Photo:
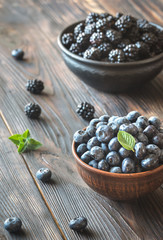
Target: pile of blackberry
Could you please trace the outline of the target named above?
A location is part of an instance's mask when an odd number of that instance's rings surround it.
[[[147,117],[143,116],[137,111],[131,111],[124,117],[104,115],[99,118],[95,118],[91,120],[85,130],[80,130],[76,131],[73,137],[75,143],[76,151],[80,159],[92,167],[105,171],[116,173],[137,173],[146,171],[154,169],[163,164],[163,128],[161,128],[161,121],[157,117],[153,116],[148,119]],[[130,134],[135,138],[135,142],[134,151],[130,150],[126,150],[118,141],[117,134],[120,131],[124,131]]]
[[[69,51],[86,59],[101,61],[107,61],[112,63],[129,62],[141,60],[152,57],[163,52],[163,31],[151,24],[147,21],[143,19],[136,19],[135,17],[128,15],[124,15],[121,13],[117,13],[115,17],[108,13],[90,13],[83,22],[80,23],[75,26],[73,32],[63,34],[62,39],[63,44]]]

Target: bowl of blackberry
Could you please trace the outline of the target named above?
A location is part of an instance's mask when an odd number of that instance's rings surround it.
[[[163,130],[160,119],[156,116],[152,116],[148,118],[135,111],[131,111],[124,117],[104,115],[97,118],[92,118],[86,128],[76,131],[73,137],[72,150],[77,166],[78,172],[88,186],[100,194],[114,200],[123,201],[136,199],[152,192],[158,188],[163,182]]]
[[[83,81],[87,84],[98,90],[113,93],[125,92],[139,87],[153,79],[161,72],[163,65],[163,28],[160,26],[143,19],[136,19],[135,17],[118,13],[114,16],[108,13],[91,13],[85,18],[87,19],[75,23],[69,26],[62,31],[58,38],[58,43],[62,53],[64,61],[69,68],[74,73]]]

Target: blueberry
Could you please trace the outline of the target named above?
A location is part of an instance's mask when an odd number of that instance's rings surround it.
[[[127,119],[131,122],[135,122],[137,119],[141,114],[137,111],[132,111],[128,113],[126,117],[127,117]]]
[[[98,162],[96,160],[92,160],[88,163],[90,167],[91,166],[94,168],[98,168]]]
[[[36,174],[37,179],[43,181],[41,182],[46,182],[50,180],[51,178],[52,173],[51,173],[50,169],[46,168],[42,168],[38,170]]]
[[[119,128],[120,131],[125,131],[129,133],[134,136],[138,133],[138,128],[135,126],[137,125],[131,124],[124,123],[126,124],[122,124]]]
[[[115,136],[118,132],[119,130],[119,124],[115,123],[108,123],[108,125],[112,130],[114,133]]]
[[[89,125],[86,129],[86,131],[90,137],[96,136],[95,135],[96,131],[96,127],[95,127],[91,125]]]
[[[150,154],[148,155],[141,161],[141,165],[144,170],[150,170],[155,168],[158,167],[159,162],[158,157],[154,154]]]
[[[98,129],[96,131],[96,135],[97,139],[101,142],[106,142],[107,144],[114,135],[114,133],[111,127],[107,125],[105,125],[98,127]]]
[[[121,161],[120,162],[120,157],[118,153],[114,151],[112,151],[108,153],[106,157],[106,159],[110,166],[115,166],[119,165]]]
[[[4,228],[8,231],[12,233],[16,233],[17,232],[21,229],[22,223],[22,222],[19,218],[15,217],[11,217],[7,219],[6,219],[4,223]]]
[[[81,159],[82,161],[88,164],[91,159],[92,159],[91,156],[90,151],[86,151],[86,152],[82,154]]]
[[[120,167],[119,166],[115,166],[115,167],[110,168],[110,172],[115,173],[122,173],[122,171]]]
[[[104,115],[100,116],[99,120],[103,122],[108,122],[108,121],[110,117],[109,115]]]
[[[136,158],[141,159],[143,159],[145,157],[146,153],[146,147],[142,142],[138,142],[135,146],[135,154]]]
[[[159,158],[159,162],[162,163],[163,163],[163,150],[162,148],[160,154]]]
[[[159,133],[155,136],[154,136],[152,140],[153,144],[157,145],[158,147],[163,148],[163,133]]]
[[[138,141],[144,143],[144,145],[147,145],[149,141],[148,142],[148,137],[143,133],[139,133],[137,136]]]
[[[93,159],[97,161],[98,161],[104,158],[105,156],[105,154],[102,148],[98,146],[93,146],[95,147],[91,148],[90,153]]]
[[[89,123],[90,126],[95,126],[95,128],[98,122],[99,124],[100,120],[97,118],[92,119]]]
[[[104,151],[106,155],[109,153],[108,144],[106,143],[101,143],[101,147]]]
[[[153,137],[156,133],[157,132],[156,128],[152,125],[148,125],[144,130],[143,132],[149,139]]]
[[[136,121],[136,124],[143,129],[145,129],[149,124],[148,119],[147,118],[143,116],[139,116]]]
[[[116,119],[120,116],[113,116],[109,118],[108,122],[111,123],[115,121],[115,119]]]
[[[89,137],[88,133],[86,131],[82,130],[77,130],[79,131],[76,131],[73,137],[74,141],[77,143],[84,143],[88,141]]]
[[[92,138],[88,140],[87,145],[88,150],[89,150],[93,147],[96,146],[100,146],[100,142],[98,141],[97,137],[92,137]]]
[[[24,51],[21,49],[14,49],[14,51],[13,49],[11,53],[12,57],[13,57],[17,60],[22,60],[24,56]]]
[[[103,159],[99,161],[98,164],[98,169],[105,171],[108,171],[109,170],[109,166],[108,162],[104,159]]]
[[[80,217],[79,217],[72,219],[69,223],[69,225],[70,229],[71,229],[75,231],[80,231],[86,228],[87,224],[87,218],[86,218],[82,216]]]
[[[143,128],[141,128],[136,122],[132,124],[135,125],[137,127],[138,131],[138,133],[142,133],[143,132]]]
[[[96,129],[100,126],[109,124],[107,123],[109,122],[107,122],[99,122],[98,124],[97,122]]]
[[[150,144],[146,146],[147,155],[148,154],[153,154],[157,156],[158,158],[160,156],[161,152],[159,147],[154,144]]]
[[[119,149],[119,155],[123,158],[125,158],[132,157],[133,153],[133,152],[122,147]]]
[[[123,158],[122,165],[122,172],[125,173],[134,173],[135,171],[135,164],[133,159],[129,158],[125,158],[124,160]]]
[[[149,118],[149,124],[154,125],[158,130],[160,128],[161,124],[161,122],[159,118],[155,116],[153,116]]]
[[[119,142],[117,137],[115,137],[111,139],[108,145],[109,150],[112,151],[118,151],[121,146]]]
[[[125,117],[119,117],[115,119],[114,123],[118,124],[119,126],[125,123],[130,123],[130,121]]]
[[[77,148],[77,154],[80,156],[89,149],[87,149],[87,144],[85,143],[80,144]]]

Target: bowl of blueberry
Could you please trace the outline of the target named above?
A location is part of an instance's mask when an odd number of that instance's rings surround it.
[[[85,20],[72,24],[62,31],[58,39],[58,43],[62,53],[65,62],[72,72],[76,74],[82,81],[98,90],[113,93],[123,92],[137,88],[153,79],[161,72],[163,65],[163,28],[157,24],[151,23],[143,19],[136,19],[135,17],[118,13],[114,16],[108,13],[96,14],[98,13],[90,13]]]
[[[77,164],[77,169],[80,175],[89,187],[90,186],[95,191],[111,199],[120,201],[123,200],[133,200],[152,192],[158,188],[163,182],[163,130],[160,119],[154,115],[148,118],[135,111],[133,111],[122,117],[105,115],[92,119],[87,127],[81,130],[75,131],[73,138],[72,151]]]

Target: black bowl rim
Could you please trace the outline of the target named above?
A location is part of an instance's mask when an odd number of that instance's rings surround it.
[[[81,165],[89,171],[92,172],[97,173],[99,175],[103,174],[101,175],[109,176],[115,178],[124,178],[126,179],[135,178],[139,177],[137,178],[145,177],[149,175],[152,175],[156,173],[162,171],[163,173],[163,165],[161,165],[158,167],[154,169],[138,173],[130,173],[126,174],[122,173],[113,173],[109,172],[94,168],[90,166],[81,160],[79,156],[77,154],[75,148],[75,142],[73,139],[72,146],[72,152],[76,160],[77,161],[78,161],[80,165]]]
[[[70,52],[67,48],[64,47],[61,40],[62,36],[66,31],[68,29],[82,22],[84,22],[84,20],[83,20],[76,22],[70,25],[63,29],[61,33],[59,34],[58,39],[58,44],[62,51],[66,54],[72,58],[73,58],[79,61],[84,63],[96,65],[103,66],[117,67],[118,66],[132,66],[142,64],[140,65],[150,63],[154,61],[158,60],[163,57],[163,53],[161,53],[153,57],[142,60],[130,62],[118,63],[112,63],[100,61],[86,59]],[[151,24],[162,30],[163,30],[163,27],[159,25],[152,22],[148,22]]]

